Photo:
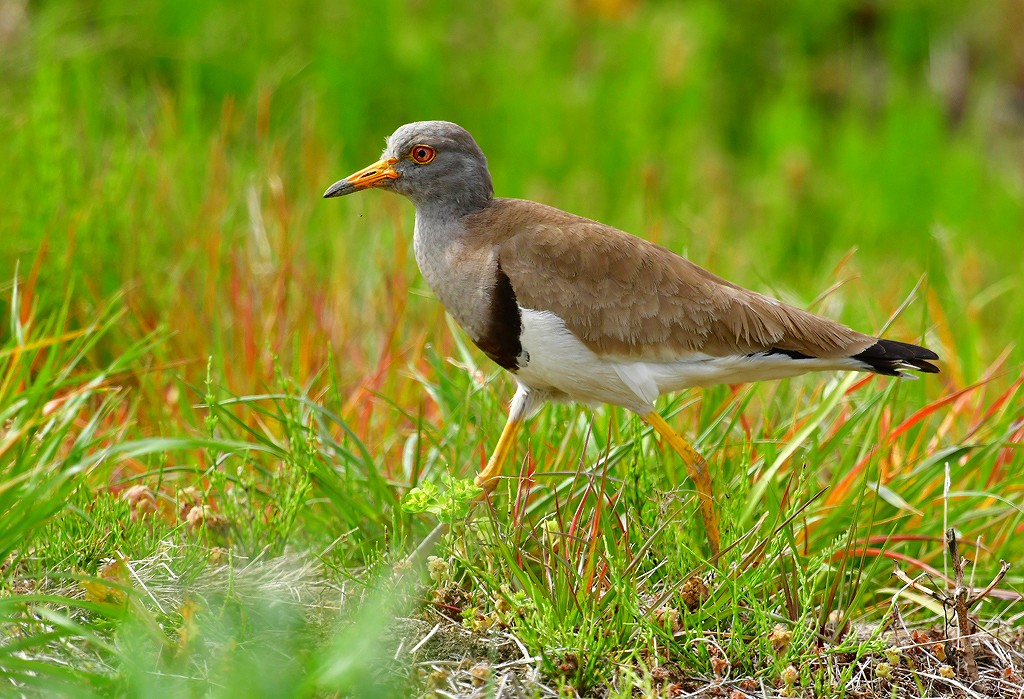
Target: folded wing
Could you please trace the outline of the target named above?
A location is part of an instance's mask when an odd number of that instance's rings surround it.
[[[774,350],[804,357],[835,358],[856,356],[872,347],[878,340],[834,322],[729,283],[666,249],[613,228],[554,209],[547,209],[546,215],[507,233],[497,245],[498,262],[510,281],[521,307],[552,312],[565,320],[568,328],[598,355],[668,362],[695,353],[716,356],[760,353]]]

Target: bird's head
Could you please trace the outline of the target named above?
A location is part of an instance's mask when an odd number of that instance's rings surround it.
[[[484,207],[494,194],[485,156],[469,132],[456,124],[444,121],[424,121],[402,125],[390,136],[380,160],[330,186],[324,194],[324,198],[338,197],[369,188],[379,188],[399,193],[407,197],[419,208],[423,206],[438,206],[462,213]]]

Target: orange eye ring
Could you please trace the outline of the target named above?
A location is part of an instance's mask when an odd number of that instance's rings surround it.
[[[422,165],[430,163],[436,157],[436,152],[434,148],[423,144],[419,144],[412,147],[409,153],[410,158],[415,162]]]

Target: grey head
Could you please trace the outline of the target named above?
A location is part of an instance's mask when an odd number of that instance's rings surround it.
[[[388,139],[386,147],[379,161],[331,185],[324,194],[325,198],[339,197],[368,188],[377,188],[399,193],[410,199],[420,212],[443,216],[462,215],[481,209],[493,198],[493,188],[485,156],[469,132],[457,124],[445,121],[421,121],[400,126]]]

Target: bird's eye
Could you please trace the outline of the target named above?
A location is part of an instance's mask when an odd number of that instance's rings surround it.
[[[428,145],[414,145],[410,152],[410,156],[417,164],[428,164],[433,160],[436,154],[436,150]]]

